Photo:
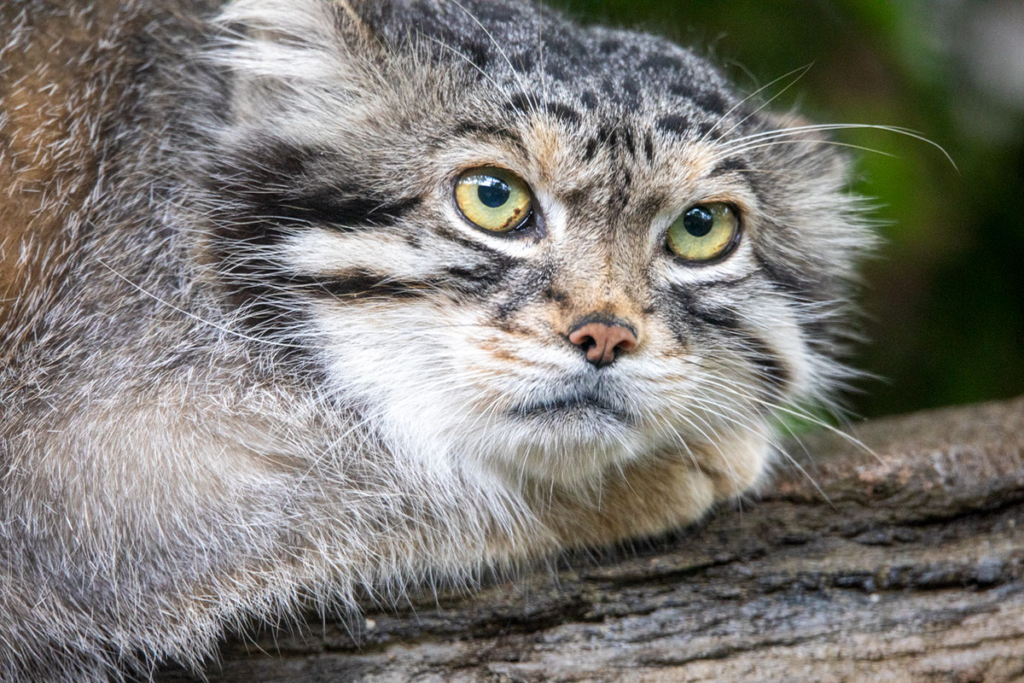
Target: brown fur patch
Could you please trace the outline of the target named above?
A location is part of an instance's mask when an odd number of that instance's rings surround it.
[[[716,498],[716,488],[710,474],[696,469],[692,461],[684,456],[677,456],[669,459],[644,461],[609,475],[599,490],[584,496],[575,492],[559,491],[553,492],[544,522],[553,529],[563,544],[570,546],[605,545],[633,537],[658,534],[694,521],[712,505]]]
[[[0,10],[0,35],[11,36],[15,45],[4,52],[0,75],[0,271],[0,331],[9,349],[19,330],[27,332],[26,320],[41,308],[68,255],[75,252],[76,227],[84,220],[80,210],[98,178],[98,122],[118,98],[99,80],[114,75],[101,72],[106,63],[96,45],[101,29],[109,28],[114,2],[99,2],[82,11],[30,4],[23,15],[24,3]]]
[[[542,487],[533,492],[532,506],[541,511],[541,520],[557,536],[560,544],[572,547],[588,545],[609,545],[632,537],[653,536],[698,520],[714,503],[732,499],[753,487],[764,469],[765,440],[755,433],[723,438],[713,446],[691,446],[690,453],[674,452],[649,457],[606,472],[603,480],[595,484],[593,489]]]

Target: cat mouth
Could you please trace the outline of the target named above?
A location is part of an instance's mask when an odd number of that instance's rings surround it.
[[[631,415],[619,404],[600,394],[592,392],[579,392],[527,403],[520,403],[507,410],[507,416],[520,419],[555,418],[566,418],[574,416],[593,418],[613,418],[620,421],[631,422]]]

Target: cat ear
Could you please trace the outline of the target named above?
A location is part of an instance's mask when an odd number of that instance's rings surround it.
[[[220,37],[211,52],[212,61],[231,73],[233,109],[238,113],[255,113],[252,109],[267,108],[316,107],[325,97],[334,105],[358,99],[366,93],[373,92],[377,64],[385,57],[384,49],[361,13],[366,2],[359,0],[235,0],[227,5],[214,22],[220,30]]]

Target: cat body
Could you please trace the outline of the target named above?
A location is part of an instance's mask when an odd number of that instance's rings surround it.
[[[769,463],[772,416],[792,401],[825,395],[846,372],[837,363],[854,264],[869,238],[845,185],[845,162],[826,141],[736,95],[712,67],[683,49],[644,34],[575,26],[553,12],[522,2],[418,0],[71,3],[13,0],[0,7],[0,521],[0,679],[5,681],[96,680],[147,671],[166,658],[199,667],[225,629],[255,617],[273,618],[310,599],[349,608],[359,595],[395,596],[409,584],[470,582],[480,573],[566,548],[664,532],[755,486]],[[473,169],[525,183],[530,215],[509,232],[481,229],[451,192]],[[666,234],[692,206],[727,206],[735,229],[720,257],[694,262],[666,248]]]

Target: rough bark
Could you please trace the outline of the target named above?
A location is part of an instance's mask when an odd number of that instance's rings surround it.
[[[991,683],[1024,680],[1024,398],[1014,401],[943,410],[864,423],[851,430],[871,451],[832,435],[813,435],[791,451],[802,467],[783,466],[758,501],[715,513],[701,524],[664,539],[599,559],[578,558],[565,566],[493,585],[470,597],[442,596],[360,620],[358,632],[350,633],[340,621],[315,622],[303,635],[276,633],[227,643],[211,681],[544,681],[930,681]],[[163,682],[189,680],[181,672],[164,672]]]

